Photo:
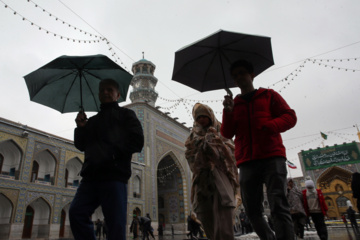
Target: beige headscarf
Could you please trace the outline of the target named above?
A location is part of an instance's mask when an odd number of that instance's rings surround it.
[[[228,177],[235,194],[239,185],[238,182],[238,173],[234,156],[234,142],[221,136],[220,131],[221,124],[215,117],[214,113],[210,107],[203,104],[198,103],[194,105],[192,113],[194,118],[194,124],[190,135],[185,143],[187,149],[185,154],[192,172],[193,172],[193,184],[191,198],[193,202],[194,195],[194,181],[204,169],[212,170],[216,167],[218,170],[223,172]],[[196,122],[197,117],[202,115],[210,117],[211,122],[209,127],[204,128]]]

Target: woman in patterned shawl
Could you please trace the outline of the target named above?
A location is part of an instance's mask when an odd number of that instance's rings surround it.
[[[185,154],[191,170],[193,174],[191,194],[191,200],[194,211],[202,223],[203,227],[208,238],[212,240],[234,239],[233,224],[233,216],[236,205],[236,199],[240,205],[239,195],[235,197],[239,192],[238,173],[234,156],[234,145],[232,141],[221,136],[220,131],[221,124],[218,122],[212,110],[209,106],[198,103],[193,107],[194,124],[191,133],[185,143],[187,149]]]

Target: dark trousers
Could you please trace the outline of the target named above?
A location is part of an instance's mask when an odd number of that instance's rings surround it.
[[[245,228],[246,230],[245,222],[241,222],[241,226],[242,234],[245,234]]]
[[[299,236],[300,238],[304,238],[304,223],[306,220],[306,216],[304,214],[300,213],[295,213],[291,215],[293,221],[294,229],[295,234]]]
[[[325,223],[324,216],[322,213],[310,213],[311,217],[316,229],[318,235],[321,240],[326,240],[328,239],[328,235],[327,228]]]
[[[294,239],[294,233],[292,221],[286,196],[286,177],[287,173],[285,159],[280,157],[250,161],[240,165],[240,182],[242,198],[246,213],[252,225],[254,230],[262,240],[271,240],[275,239],[284,240],[290,240]],[[276,235],[276,238],[263,216],[263,184],[265,184],[272,217],[274,223],[274,227]]]
[[[93,223],[91,220],[91,216],[98,207],[101,206],[106,222],[108,230],[108,240],[126,240],[126,226],[127,204],[127,184],[117,181],[104,181],[102,182],[81,182],[81,183],[71,204],[69,211],[70,224],[73,235],[76,240],[96,240]]]

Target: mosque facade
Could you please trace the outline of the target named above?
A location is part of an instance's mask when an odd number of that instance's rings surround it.
[[[84,154],[75,148],[72,141],[0,117],[0,239],[52,238],[72,238],[68,215],[69,207],[81,179],[79,175],[84,159]],[[191,172],[185,158],[185,148],[184,143],[190,132],[189,128],[155,107],[155,103],[158,96],[155,87],[158,80],[154,77],[155,65],[151,62],[143,59],[133,64],[132,70],[134,74],[131,84],[133,89],[130,94],[131,104],[124,106],[134,111],[138,117],[143,127],[145,139],[144,149],[132,156],[132,175],[128,183],[128,215],[127,222],[129,226],[134,215],[141,216],[150,215],[154,229],[160,224],[165,225],[165,229],[170,229],[172,224],[176,230],[185,230],[187,217],[191,209],[190,202]],[[93,222],[97,219],[104,220],[100,206],[92,216]]]
[[[313,180],[317,188],[321,189],[324,195],[326,203],[329,209],[328,212],[328,217],[331,219],[341,219],[341,216],[346,213],[347,205],[347,201],[350,200],[354,209],[358,212],[356,203],[357,199],[353,198],[352,190],[351,188],[352,174],[360,171],[360,143],[355,141],[350,143],[336,144],[332,146],[328,146],[321,148],[305,150],[298,153],[304,178],[300,178],[296,180],[299,186],[303,189],[305,188],[304,180],[309,179]]]

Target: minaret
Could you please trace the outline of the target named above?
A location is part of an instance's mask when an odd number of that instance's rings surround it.
[[[143,58],[137,62],[132,65],[133,78],[130,85],[134,88],[130,94],[130,98],[133,103],[138,102],[146,102],[150,105],[154,107],[158,96],[158,93],[154,90],[158,80],[153,74],[156,67],[152,62],[147,60]]]

